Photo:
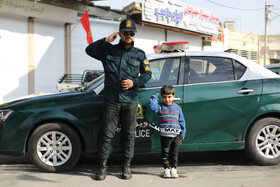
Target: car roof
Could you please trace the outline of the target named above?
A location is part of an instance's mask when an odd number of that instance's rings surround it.
[[[150,60],[160,58],[172,57],[181,56],[185,56],[183,55],[190,56],[201,56],[218,57],[222,57],[233,58],[237,60],[238,59],[247,59],[235,54],[227,52],[223,52],[207,51],[186,51],[184,52],[173,52],[165,53],[153,54],[147,55]]]
[[[235,54],[227,52],[204,51],[203,51],[187,51],[183,52],[171,52],[165,53],[153,54],[147,55],[148,59],[151,60],[157,59],[174,57],[187,56],[196,56],[215,57],[221,57],[234,59],[247,67],[249,67],[252,72],[255,72],[261,75],[263,79],[264,78],[279,78],[279,75],[276,74],[272,72],[266,68],[260,65],[259,64],[245,58]],[[252,79],[256,78],[253,74],[255,73],[250,73],[250,76],[248,76]]]

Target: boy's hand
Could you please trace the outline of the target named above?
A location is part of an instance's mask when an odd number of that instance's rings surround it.
[[[184,137],[180,137],[180,140],[184,140]]]

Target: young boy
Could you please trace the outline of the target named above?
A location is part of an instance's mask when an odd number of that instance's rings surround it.
[[[178,154],[179,140],[183,140],[185,136],[185,120],[181,109],[173,100],[175,95],[175,91],[172,85],[164,85],[161,89],[161,93],[160,93],[163,102],[159,103],[158,93],[157,93],[150,97],[149,107],[151,110],[159,114],[159,121],[161,144],[162,157],[164,170],[163,178],[178,178],[177,170]],[[169,169],[171,165],[171,170]]]

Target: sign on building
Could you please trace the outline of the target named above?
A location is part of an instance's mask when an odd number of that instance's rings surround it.
[[[218,35],[218,23],[219,21],[217,16],[213,13],[208,11],[182,2],[177,0],[142,0],[142,21],[173,27],[196,32],[209,35]]]
[[[262,46],[261,48],[261,52],[269,52],[269,47],[267,46]]]
[[[77,14],[76,10],[69,9],[50,5],[38,2],[39,3],[35,3],[35,1],[21,0],[0,0],[0,13],[4,13],[9,14],[16,15],[20,16],[37,18],[46,20],[51,21],[67,23],[76,23]]]

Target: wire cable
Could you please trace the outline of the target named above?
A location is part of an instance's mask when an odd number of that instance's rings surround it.
[[[218,3],[215,2],[210,0],[207,0],[207,1],[217,5],[222,6],[227,8],[236,9],[234,10],[248,11],[255,11],[264,10],[264,8],[252,9],[244,9],[240,8],[232,7]]]
[[[264,26],[264,24],[262,20],[260,20],[258,24],[257,24],[253,30],[254,31],[249,32],[248,34],[243,37],[244,38],[246,38],[248,36],[255,33],[252,33],[258,29],[258,28],[263,28]],[[261,33],[263,32],[261,31],[260,31]],[[260,26],[261,26],[262,27],[260,27]]]
[[[275,4],[273,7],[273,9],[275,9],[280,10]]]
[[[275,29],[273,25],[269,24],[271,25],[269,25],[272,30],[277,34],[274,35],[280,35],[280,32]],[[280,40],[280,39],[278,39],[278,43]]]

